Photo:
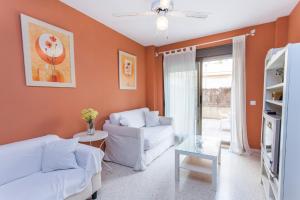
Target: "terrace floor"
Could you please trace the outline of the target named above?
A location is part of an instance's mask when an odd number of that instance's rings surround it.
[[[220,139],[225,142],[230,142],[231,138],[230,127],[230,121],[226,119],[221,119],[223,120],[217,119],[203,119],[202,128],[202,135],[205,137],[214,137]]]

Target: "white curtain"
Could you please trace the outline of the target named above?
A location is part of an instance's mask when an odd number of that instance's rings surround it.
[[[233,62],[232,83],[231,106],[232,121],[231,124],[231,139],[230,150],[235,153],[240,154],[245,153],[249,153],[250,148],[249,147],[247,136],[246,113],[246,87],[245,64],[245,53],[246,55],[245,45],[246,38],[244,36],[233,37]]]
[[[182,52],[173,53],[164,55],[164,81],[165,103],[165,115],[173,118],[174,122],[175,133],[178,138],[182,139],[190,135],[194,135],[196,130],[197,104],[197,80],[196,57],[196,48],[192,48]]]

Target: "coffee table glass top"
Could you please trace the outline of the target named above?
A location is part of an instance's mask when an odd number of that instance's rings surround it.
[[[204,137],[199,136],[201,135],[196,135],[194,136],[190,136],[186,139],[180,144],[175,147],[176,152],[177,151],[194,154],[199,154],[213,156],[218,156],[220,148],[220,140],[214,138]]]

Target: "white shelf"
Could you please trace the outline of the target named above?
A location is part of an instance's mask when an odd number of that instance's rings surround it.
[[[195,160],[197,159],[192,159],[188,156],[181,162],[180,167],[180,168],[195,172],[207,174],[212,174],[212,168],[211,163],[208,163],[208,162],[201,159]]]
[[[266,69],[269,70],[275,69],[284,68],[285,62],[285,56],[286,50],[285,48],[279,51],[273,56],[272,57],[268,63]]]
[[[284,85],[284,83],[278,83],[280,84],[273,85],[266,88],[268,90],[272,90],[283,89]]]
[[[276,100],[266,100],[266,102],[274,105],[282,106],[283,105],[282,101]]]

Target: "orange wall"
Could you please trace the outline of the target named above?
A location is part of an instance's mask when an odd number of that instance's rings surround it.
[[[160,112],[160,116],[164,114],[163,107],[164,98],[163,89],[163,75],[162,60],[162,56],[158,57],[156,57],[157,48],[153,46],[148,46],[150,47],[146,47],[147,77],[147,105],[150,109],[154,110],[158,110]]]
[[[289,17],[288,35],[288,41],[292,43],[299,42],[300,42],[300,1],[295,8],[293,10]]]
[[[274,46],[275,36],[274,34],[275,30],[275,23],[268,23],[264,24],[255,26],[241,29],[194,39],[173,44],[164,46],[157,48],[157,51],[161,51],[173,49],[187,46],[216,40],[234,36],[244,34],[248,32],[255,27],[256,31],[256,35],[253,37],[247,37],[246,48],[246,70],[247,78],[246,76],[247,102],[247,117],[248,137],[251,148],[260,148],[261,115],[263,98],[263,89],[264,67],[264,62],[265,56],[268,50]],[[155,102],[157,103],[156,107],[163,113],[163,85],[162,81],[157,84],[157,89],[156,93],[160,94],[158,100]],[[158,77],[162,77],[162,66],[161,57],[156,58],[158,65],[156,70],[158,75]],[[249,106],[249,100],[254,100],[258,101],[256,106]],[[231,40],[219,43],[215,43],[214,46],[231,43]]]
[[[146,48],[146,61],[147,65],[146,72],[147,76],[146,83],[147,93],[146,98],[147,106],[152,110],[156,110],[156,106],[157,104],[156,102],[157,98],[156,89],[157,91],[156,84],[156,79],[155,66],[156,68],[155,62],[155,58],[154,60],[155,54],[155,50],[156,50],[154,46],[150,46]]]
[[[289,21],[289,17],[287,16],[283,17],[281,17],[276,20],[275,25],[275,47],[281,47],[285,46],[288,42],[288,35]]]
[[[146,81],[145,48],[129,39],[56,0],[13,0],[7,1],[1,0],[0,5],[0,72],[1,76],[0,81],[0,144],[42,135],[49,133],[56,133],[64,137],[71,137],[74,133],[86,129],[85,124],[80,118],[80,110],[86,107],[93,107],[100,112],[97,128],[101,128],[101,124],[110,112],[145,106],[146,102]],[[65,29],[74,33],[76,80],[77,87],[75,89],[65,88],[27,87],[25,81],[20,22],[20,12]],[[118,89],[118,48],[138,56],[138,83],[137,90],[129,91]]]

